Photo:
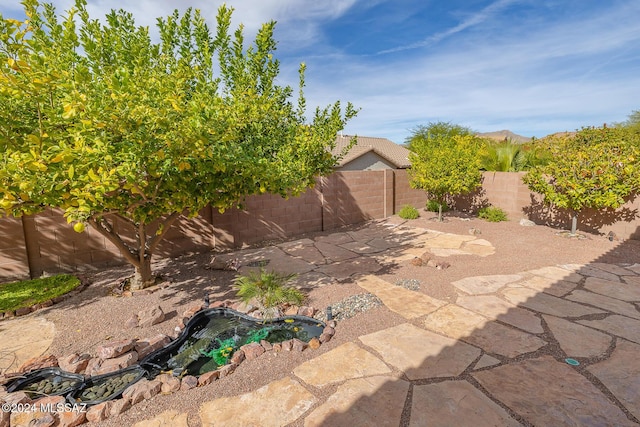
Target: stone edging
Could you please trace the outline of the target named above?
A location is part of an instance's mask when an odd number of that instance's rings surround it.
[[[144,378],[125,389],[121,398],[100,403],[82,410],[59,412],[38,412],[43,407],[56,408],[66,403],[65,396],[48,396],[35,400],[30,399],[25,392],[6,393],[6,387],[0,385],[0,402],[23,407],[29,406],[36,408],[36,412],[0,412],[0,426],[26,425],[35,420],[48,419],[51,423],[45,425],[74,426],[87,422],[97,422],[123,413],[139,402],[150,399],[159,394],[170,394],[176,392],[205,386],[219,379],[232,374],[242,361],[254,359],[268,352],[295,351],[303,351],[308,348],[317,349],[335,335],[336,320],[329,320],[326,324],[322,334],[306,343],[296,338],[279,343],[272,344],[266,341],[244,345],[234,352],[228,364],[216,370],[197,376],[188,375],[181,378],[168,374],[161,374],[150,380]],[[95,372],[96,367],[109,369],[113,372],[135,364],[145,356],[165,346],[179,335],[191,317],[205,308],[228,307],[233,304],[229,301],[217,301],[209,307],[202,305],[195,305],[184,312],[172,337],[161,334],[150,339],[133,339],[110,343],[96,347],[97,357],[74,354],[57,359],[54,355],[36,357],[26,362],[19,368],[18,373],[24,373],[48,367],[59,367],[65,371],[84,374],[87,378],[87,372]],[[0,377],[0,383],[5,385],[12,377]],[[305,309],[315,310],[309,306]]]
[[[90,285],[90,284],[84,276],[76,275],[76,276],[80,281],[80,285],[71,291],[67,293],[40,303],[27,307],[23,307],[16,310],[12,310],[4,312],[0,312],[0,321],[29,314],[43,308],[47,308],[78,295]]]

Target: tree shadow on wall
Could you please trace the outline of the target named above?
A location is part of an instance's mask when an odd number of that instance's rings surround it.
[[[472,214],[476,213],[481,209],[490,205],[487,196],[486,190],[482,187],[478,187],[477,189],[470,193],[463,195],[450,196],[447,201],[450,207],[454,208],[458,211],[465,212]]]
[[[624,222],[631,223],[640,217],[638,209],[629,207],[628,204],[635,201],[636,195],[626,200],[626,205],[618,209],[583,209],[578,215],[578,230],[594,234],[603,235],[608,234],[601,230],[607,226],[611,226],[620,222]],[[544,224],[551,227],[565,229],[570,227],[572,218],[572,210],[554,207],[544,203],[538,195],[530,194],[531,203],[522,210],[528,218],[538,224]]]

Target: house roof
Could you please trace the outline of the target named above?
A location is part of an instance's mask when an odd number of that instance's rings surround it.
[[[338,163],[335,167],[341,167],[361,156],[369,152],[373,152],[389,162],[397,168],[407,168],[411,166],[408,158],[409,150],[404,147],[384,138],[369,137],[357,136],[357,142],[349,151]],[[333,155],[338,155],[347,147],[353,136],[347,135],[339,135],[336,140],[336,145],[332,152]]]

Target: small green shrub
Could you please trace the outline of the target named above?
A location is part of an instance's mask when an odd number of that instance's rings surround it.
[[[490,222],[499,222],[508,220],[507,215],[501,208],[492,206],[481,208],[478,212],[478,216]]]
[[[417,209],[414,207],[410,205],[406,205],[401,208],[401,209],[398,214],[402,219],[416,219],[419,217],[419,213]]]
[[[246,275],[242,276],[237,276],[233,281],[233,287],[237,291],[237,295],[243,302],[248,303],[254,299],[260,304],[262,310],[276,307],[282,304],[288,304],[299,305],[305,300],[305,295],[299,290],[287,285],[297,276],[294,274],[281,274],[274,272],[267,272],[261,269],[259,272],[250,272]]]
[[[433,212],[438,213],[439,211],[439,203],[435,200],[428,200],[426,204],[426,210],[430,212]],[[446,212],[450,210],[449,206],[445,203],[443,201],[442,206],[442,212]]]

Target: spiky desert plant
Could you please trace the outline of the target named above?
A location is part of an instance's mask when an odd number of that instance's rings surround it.
[[[258,271],[253,271],[245,275],[238,276],[233,280],[237,295],[243,302],[248,303],[253,300],[257,301],[263,311],[286,303],[290,304],[299,305],[304,301],[305,297],[302,292],[288,285],[296,276],[295,274],[282,274],[275,272],[268,272],[261,269]]]

